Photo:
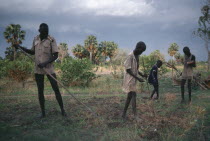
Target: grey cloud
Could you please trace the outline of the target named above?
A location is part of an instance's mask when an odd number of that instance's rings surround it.
[[[192,37],[192,32],[197,26],[197,20],[200,14],[200,1],[184,0],[171,1],[165,0],[149,0],[145,2],[153,8],[152,13],[148,14],[140,14],[125,16],[102,14],[95,14],[96,11],[84,8],[75,0],[65,0],[61,1],[57,0],[47,1],[44,4],[39,1],[28,1],[22,6],[23,0],[1,1],[0,2],[5,4],[0,6],[0,29],[1,33],[8,24],[13,23],[17,23],[21,24],[23,29],[26,30],[26,39],[24,42],[24,46],[30,47],[34,36],[39,33],[37,32],[40,23],[44,22],[48,23],[50,30],[50,34],[54,36],[58,42],[67,42],[70,47],[78,43],[82,44],[87,35],[92,34],[96,35],[99,41],[109,40],[118,43],[120,47],[131,51],[135,45],[140,40],[144,40],[148,47],[146,54],[148,54],[152,51],[157,49],[161,50],[165,54],[167,54],[167,49],[170,43],[177,42],[182,47],[186,45],[190,46],[194,52],[202,58],[202,60],[206,59],[205,50],[201,49],[203,45],[200,39]],[[1,55],[4,55],[2,48],[8,45],[2,40],[0,40]],[[11,6],[14,7],[11,11],[6,10]],[[42,5],[46,5],[46,8],[38,8],[44,6]],[[205,55],[200,55],[202,53]],[[199,50],[199,52],[195,51]]]

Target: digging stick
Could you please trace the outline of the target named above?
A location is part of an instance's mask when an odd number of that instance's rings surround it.
[[[145,69],[144,60],[142,56],[142,63],[144,72],[145,74]],[[148,81],[146,80],[148,91],[150,91]]]

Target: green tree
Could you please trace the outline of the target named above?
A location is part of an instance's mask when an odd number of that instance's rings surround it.
[[[173,58],[176,53],[178,52],[179,48],[179,47],[176,43],[172,43],[168,49],[168,54]]]
[[[84,86],[88,86],[92,80],[96,78],[96,76],[93,72],[94,66],[90,61],[90,60],[86,58],[80,59],[78,59],[66,58],[61,66],[61,73],[62,71],[61,79],[64,84],[68,86],[80,86],[80,85]]]
[[[174,57],[176,60],[176,62],[181,62],[179,61],[184,59],[184,58],[183,54],[182,56],[178,51],[174,56]]]
[[[25,86],[25,83],[28,78],[33,74],[33,63],[31,59],[26,56],[22,54],[22,55],[15,60],[13,61],[9,61],[6,67],[7,76],[18,82],[21,82],[24,89]]]
[[[69,56],[68,50],[68,46],[67,43],[60,43],[58,47],[59,51],[59,56],[58,57],[61,62],[62,63],[65,57]]]
[[[148,71],[149,73],[151,69],[154,64],[156,64],[157,60],[161,60],[161,61],[165,62],[165,59],[163,54],[161,54],[159,50],[155,50],[155,51],[150,54],[151,55],[145,56],[147,55],[140,56],[140,65],[141,69],[145,72],[144,73],[148,74]],[[160,76],[161,75],[167,72],[168,71],[165,65],[162,65],[162,66],[159,71]]]
[[[7,66],[9,62],[9,60],[7,59],[2,59],[1,57],[0,62],[0,79],[6,76],[7,74]]]
[[[11,45],[13,48],[13,60],[17,59],[16,58],[16,49],[12,46],[16,43],[17,44],[22,44],[22,42],[25,38],[25,31],[21,30],[21,26],[18,24],[10,24],[10,25],[6,27],[4,34],[4,36],[7,42],[10,43],[11,43]]]
[[[79,44],[78,44],[74,47],[73,47],[72,51],[75,57],[76,57],[80,59],[89,57],[89,53],[88,50],[81,45]]]
[[[7,46],[5,53],[5,59],[7,59],[11,61],[15,60],[14,59],[14,51],[12,46],[8,47]],[[21,55],[21,51],[20,50],[16,50],[16,58],[17,58]]]
[[[93,57],[97,51],[97,48],[98,44],[96,36],[92,35],[88,35],[90,36],[87,36],[86,40],[84,41],[84,45],[87,50],[89,51],[90,55],[90,61],[93,62]]]
[[[179,49],[179,47],[176,43],[172,43],[168,49],[168,53],[172,58],[173,61],[172,62],[174,64],[170,64],[173,65],[175,64],[173,62],[176,62],[174,60],[174,56],[175,56]],[[172,78],[173,76],[173,67],[172,69]]]
[[[210,11],[210,1],[207,1],[207,4],[202,7],[201,10],[202,16],[200,16],[198,21],[199,27],[195,32],[194,30],[194,34],[201,38],[205,43],[205,47],[208,54],[208,71],[210,68],[210,49],[209,45],[210,39],[210,14],[209,9]]]
[[[99,48],[101,48],[102,55],[105,56],[105,60],[108,56],[110,59],[111,62],[113,56],[116,55],[116,50],[117,52],[118,45],[112,41],[103,41],[99,44]]]
[[[102,54],[102,48],[101,47],[97,47],[96,53],[94,54],[93,59],[93,60],[95,64],[99,64],[105,62],[105,59],[103,55]]]
[[[8,47],[7,46],[5,53],[5,59],[7,59],[11,61],[14,59],[14,51],[12,47],[12,46]]]

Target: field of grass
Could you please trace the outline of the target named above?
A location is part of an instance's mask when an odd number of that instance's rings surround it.
[[[61,89],[65,108],[68,115],[67,117],[62,117],[53,92],[48,81],[46,80],[45,92],[46,106],[46,118],[40,119],[36,117],[40,112],[38,100],[36,84],[32,80],[26,84],[26,88],[22,88],[21,85],[14,82],[8,79],[0,80],[0,141],[7,141],[13,140],[22,141],[68,141],[70,140],[75,141],[79,140],[84,141],[137,141],[141,140],[145,141],[150,140],[159,141],[205,141],[210,140],[210,91],[208,90],[193,89],[192,94],[192,104],[180,104],[181,99],[180,92],[180,87],[172,85],[170,78],[162,78],[160,81],[160,98],[157,102],[149,99],[150,95],[145,83],[144,86],[138,83],[137,102],[137,108],[138,116],[141,120],[135,121],[130,106],[128,110],[128,118],[125,122],[121,118],[122,111],[124,107],[126,96],[121,89],[122,79],[118,78],[113,78],[112,75],[106,74],[107,75],[102,75],[91,83],[89,87],[73,87],[69,89],[77,98],[90,107],[100,116],[94,117],[91,113],[80,104],[75,101],[65,90]],[[185,96],[188,101],[187,91]],[[150,86],[150,91],[153,89]]]

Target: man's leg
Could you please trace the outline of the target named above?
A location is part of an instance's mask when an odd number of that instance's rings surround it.
[[[136,116],[136,92],[132,92],[132,107],[134,116]]]
[[[154,94],[155,94],[156,91],[155,86],[153,83],[154,90],[153,90],[150,98],[152,99]]]
[[[44,92],[44,75],[42,74],[35,74],[35,77],[38,89],[38,96],[40,105],[41,111],[42,112],[41,117],[45,117],[45,107],[44,103],[45,105]]]
[[[189,98],[189,102],[191,102],[191,79],[188,79],[188,88]]]
[[[158,96],[154,99],[159,99],[159,85],[157,84],[155,85],[154,86],[155,91],[157,95]]]
[[[52,78],[50,77],[52,76],[47,75],[48,78],[55,93],[55,95],[60,107],[62,115],[65,116],[66,116],[65,109],[64,111],[62,97],[61,96],[57,82]],[[50,74],[55,78],[56,78],[56,74],[54,73],[55,74]]]
[[[186,81],[185,79],[182,79],[181,84],[181,91],[182,99],[181,103],[183,103],[185,101],[184,96],[184,88]]]
[[[127,95],[127,99],[126,100],[124,109],[122,117],[125,118],[128,107],[130,102],[132,98],[132,92],[129,92]]]

